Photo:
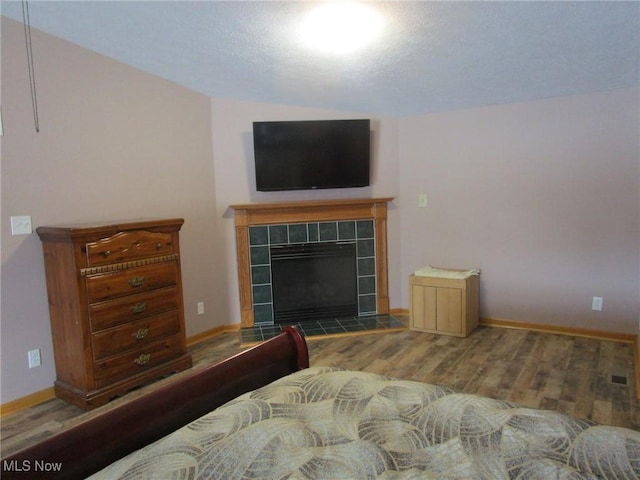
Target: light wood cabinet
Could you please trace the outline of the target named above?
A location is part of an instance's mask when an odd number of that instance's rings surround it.
[[[57,378],[54,387],[57,396],[84,409],[96,408],[128,390],[166,374],[190,368],[193,363],[186,349],[179,247],[179,231],[183,223],[182,219],[126,222],[104,225],[38,227],[37,232],[42,241]]]
[[[413,275],[409,276],[410,294],[410,328],[414,330],[462,337],[466,337],[477,327],[479,319],[479,275],[474,274],[461,278],[446,278],[435,276],[421,276]]]

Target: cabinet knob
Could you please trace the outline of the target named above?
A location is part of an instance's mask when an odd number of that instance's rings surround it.
[[[142,285],[144,281],[144,276],[135,276],[128,281],[128,284],[133,288],[138,287]]]
[[[150,329],[145,327],[146,328],[141,328],[132,334],[133,337],[139,340],[143,339],[148,336]]]
[[[110,250],[108,250],[103,253],[104,258],[108,258],[111,254]]]
[[[145,311],[147,306],[147,304],[143,302],[139,302],[130,307],[130,311],[135,314],[141,313]]]
[[[151,354],[141,354],[140,356],[135,359],[134,360],[134,364],[139,365],[137,366],[142,366],[148,363],[150,363],[149,362],[151,358]]]
[[[156,250],[160,250],[162,247],[162,242],[161,244],[160,242],[156,244]]]

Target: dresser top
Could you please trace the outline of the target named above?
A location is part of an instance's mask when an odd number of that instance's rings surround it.
[[[179,231],[184,222],[183,218],[172,218],[170,219],[141,219],[110,222],[102,222],[45,226],[37,227],[36,231],[42,240],[61,241],[71,241],[97,235],[102,237],[125,231],[144,230],[159,232],[164,232]]]

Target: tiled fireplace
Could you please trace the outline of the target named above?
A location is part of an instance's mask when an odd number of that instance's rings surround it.
[[[252,304],[255,324],[274,324],[273,287],[272,283],[274,279],[270,251],[271,247],[316,243],[330,244],[354,242],[356,250],[357,315],[368,315],[377,313],[376,304],[375,234],[374,221],[370,219],[364,220],[353,220],[253,226],[249,227]]]
[[[354,244],[355,256],[357,299],[357,315],[385,314],[389,312],[386,240],[386,207],[391,198],[376,199],[354,199],[327,201],[237,205],[231,206],[235,211],[236,238],[242,322],[241,327],[274,324],[274,302],[272,254],[274,248],[324,244]]]

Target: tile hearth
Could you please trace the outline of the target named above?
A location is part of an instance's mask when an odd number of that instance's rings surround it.
[[[403,329],[407,328],[407,324],[391,315],[371,315],[369,316],[357,316],[345,318],[339,318],[299,322],[289,324],[295,326],[307,337],[321,336],[341,334],[360,333],[369,331],[392,330]],[[277,325],[256,325],[252,327],[244,328],[240,329],[241,337],[241,344],[257,343],[268,339],[278,334],[284,325],[275,324]]]

